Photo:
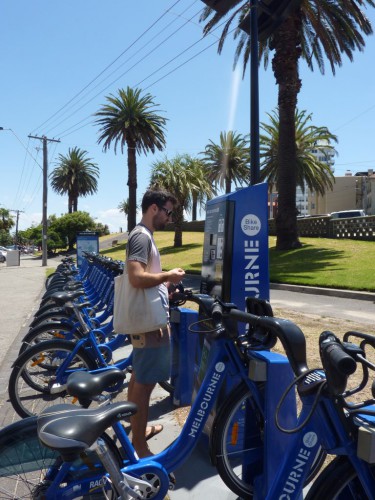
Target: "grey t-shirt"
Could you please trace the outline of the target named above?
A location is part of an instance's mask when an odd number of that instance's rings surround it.
[[[160,255],[155,243],[151,232],[146,227],[141,224],[137,224],[129,236],[127,247],[127,260],[138,261],[144,263],[148,268],[149,272],[161,272]],[[158,286],[162,301],[167,312],[169,315],[169,306],[168,291],[165,283]]]

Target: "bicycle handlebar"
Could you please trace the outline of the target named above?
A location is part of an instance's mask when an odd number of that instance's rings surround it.
[[[175,298],[181,303],[182,299],[192,301],[201,306],[208,317],[212,319],[218,331],[210,336],[216,338],[223,337],[232,338],[238,335],[237,330],[233,324],[227,321],[227,319],[245,323],[269,333],[270,332],[280,340],[284,348],[294,373],[298,376],[307,371],[306,348],[306,343],[304,335],[297,325],[288,320],[277,318],[270,316],[259,316],[237,309],[236,304],[223,302],[219,299],[203,294],[193,294],[189,289],[182,293],[172,294],[171,301],[173,304]]]
[[[321,334],[319,339],[320,355],[326,375],[328,386],[331,393],[335,395],[340,395],[345,391],[347,383],[348,376],[352,374],[356,371],[357,364],[354,358],[346,352],[344,346],[336,336],[331,331],[326,331]]]

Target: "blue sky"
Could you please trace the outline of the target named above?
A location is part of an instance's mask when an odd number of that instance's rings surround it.
[[[221,56],[217,54],[215,33],[202,40],[202,25],[198,21],[200,12],[204,5],[200,0],[147,0],[131,1],[67,0],[63,2],[17,0],[9,1],[1,0],[0,5],[0,56],[2,75],[0,82],[0,126],[8,130],[0,131],[0,207],[20,211],[19,228],[23,229],[42,220],[42,141],[27,138],[29,134],[61,140],[48,145],[49,171],[54,168],[59,154],[67,154],[69,148],[76,147],[87,151],[89,156],[100,168],[98,194],[79,199],[79,209],[87,211],[99,221],[109,225],[111,232],[126,228],[125,217],[117,211],[118,204],[127,197],[127,179],[126,156],[112,150],[103,154],[102,146],[97,144],[98,128],[94,123],[93,114],[106,102],[105,97],[121,88],[137,87],[152,95],[167,119],[167,146],[164,151],[138,157],[138,195],[140,199],[148,184],[152,162],[184,152],[197,156],[211,139],[217,143],[221,131],[232,129],[246,135],[250,130],[250,74],[242,80],[240,72],[233,71],[234,43],[229,39]],[[347,169],[356,172],[375,167],[373,128],[375,113],[374,70],[375,43],[372,35],[367,40],[364,53],[357,53],[352,64],[346,59],[334,78],[327,66],[325,75],[307,70],[302,61],[300,71],[303,85],[299,98],[299,108],[312,113],[314,125],[325,126],[338,136],[336,175],[343,175]],[[266,71],[261,67],[259,74],[260,121],[264,121],[277,104],[277,89],[270,66]],[[67,212],[67,198],[56,195],[50,187],[48,194],[48,214],[60,215]],[[375,9],[367,13],[375,26]]]

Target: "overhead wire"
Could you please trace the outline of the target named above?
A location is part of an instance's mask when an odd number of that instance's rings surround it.
[[[44,126],[49,121],[59,113],[67,106],[79,96],[93,83],[112,66],[117,61],[133,46],[149,31],[174,7],[182,0],[176,0],[171,7],[165,10],[163,14],[161,15],[143,32],[118,56],[109,64],[93,79],[87,84],[76,94],[66,103],[60,108],[52,115],[40,125],[34,129],[33,133],[34,132]]]
[[[164,68],[180,57],[189,50],[202,41],[206,37],[202,36],[199,40],[195,41],[186,48],[157,69],[144,78],[139,82],[135,86],[139,85]],[[195,54],[161,77],[155,81],[147,87],[143,88],[144,91],[176,71],[189,62],[197,57],[217,43],[217,40],[216,40]],[[86,126],[92,122],[92,115],[86,117],[79,122],[66,129],[59,134],[59,138],[64,138],[69,135]],[[74,127],[87,120],[89,120],[87,123],[77,128]],[[220,28],[225,22],[225,20],[223,23],[218,25],[215,30]],[[229,32],[230,34],[235,28]],[[75,130],[70,130],[73,128]],[[111,85],[114,83],[113,81]]]
[[[182,17],[182,15],[194,5],[198,0],[194,0],[196,1],[192,4],[191,4],[174,19],[170,23],[165,26],[134,53],[127,59],[120,64],[119,66],[82,96],[81,100],[87,96],[100,86],[113,75],[122,67],[133,58],[146,47],[151,44],[154,40],[174,23],[177,21],[178,17]],[[47,134],[56,128],[62,123],[72,116],[81,109],[91,102],[114,83],[132,69],[140,62],[142,62],[142,58],[141,60],[131,67],[124,73],[123,73],[107,86],[89,100],[83,105],[65,119],[61,121],[61,117],[70,109],[79,104],[79,102],[67,106],[62,115],[58,118],[59,122],[53,127],[48,130]],[[143,37],[150,29],[144,31],[142,35]],[[134,41],[129,47],[130,49],[135,43]],[[140,35],[136,41],[138,41],[141,37]],[[198,13],[203,9],[199,9]],[[195,13],[191,19],[196,15]],[[122,53],[123,55],[127,50]],[[180,27],[176,32],[177,31],[182,28]]]
[[[64,119],[59,122],[59,124],[50,129],[49,132],[55,129],[61,124],[73,116],[79,111],[85,107],[97,97],[99,96],[109,88],[111,87],[120,79],[142,62],[144,62],[146,58],[150,56],[161,46],[169,40],[179,31],[190,22],[187,19],[183,24],[176,29],[173,33],[169,35],[165,38],[157,45],[152,48],[147,54],[140,59],[124,72],[122,73],[112,81],[104,88],[103,88],[96,94],[88,100],[73,112]],[[143,48],[153,41],[154,37],[142,47]],[[62,137],[66,130],[62,131],[64,132],[58,133],[59,137]],[[192,17],[193,18],[203,9],[199,9]],[[192,46],[196,44],[194,43]]]

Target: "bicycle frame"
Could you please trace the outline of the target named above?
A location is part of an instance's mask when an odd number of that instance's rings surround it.
[[[101,371],[106,369],[110,369],[114,366],[122,370],[124,370],[130,366],[132,362],[132,358],[131,354],[127,357],[109,366],[105,360],[101,352],[102,347],[112,352],[113,351],[127,344],[127,335],[119,334],[112,340],[105,344],[97,344],[95,340],[95,330],[91,330],[87,335],[87,337],[81,339],[76,342],[72,351],[69,355],[65,357],[63,361],[56,371],[54,384],[51,389],[51,392],[59,392],[65,388],[68,376],[76,370],[69,370],[69,366],[73,359],[80,349],[84,349],[98,362],[98,368],[92,371],[90,372]]]

